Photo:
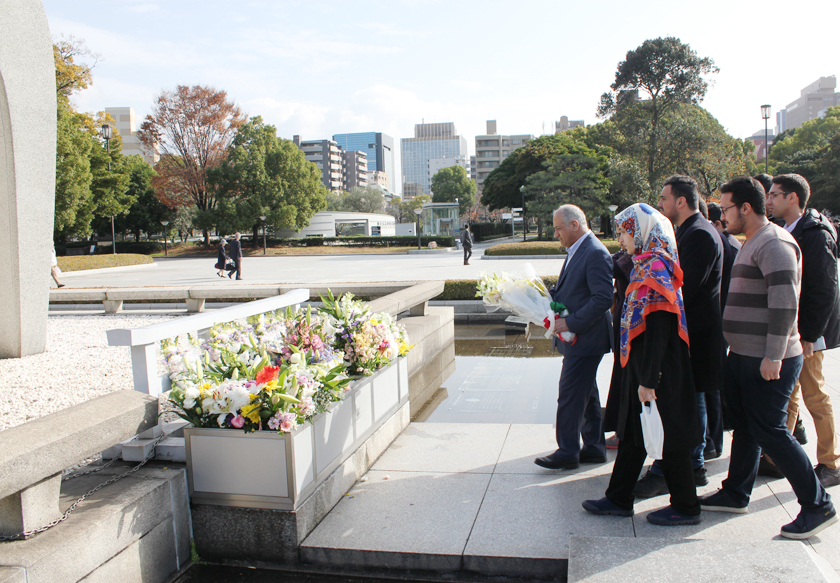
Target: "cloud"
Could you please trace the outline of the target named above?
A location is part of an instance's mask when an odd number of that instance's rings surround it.
[[[140,14],[149,13],[156,13],[161,11],[161,7],[155,3],[147,3],[130,4],[124,9],[128,12]]]

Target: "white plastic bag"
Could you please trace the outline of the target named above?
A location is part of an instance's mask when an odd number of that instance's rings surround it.
[[[664,433],[660,415],[655,400],[648,403],[642,403],[641,422],[645,447],[647,454],[651,459],[658,460],[662,459],[664,439]]]

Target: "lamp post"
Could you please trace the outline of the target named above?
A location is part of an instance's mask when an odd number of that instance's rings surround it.
[[[267,216],[265,215],[260,215],[260,219],[262,223],[263,228],[264,250],[264,255],[266,255],[266,247],[267,249],[266,240],[266,227],[265,223]]]
[[[106,123],[101,125],[101,134],[106,143],[106,148],[108,155],[108,170],[110,175],[111,170],[110,147],[110,139],[112,139],[112,129],[110,125]],[[114,216],[111,216],[112,238],[112,253],[116,255],[115,244],[115,239]]]
[[[167,230],[166,228],[169,223],[169,221],[167,220],[163,220],[159,222],[163,225],[164,229],[164,236],[165,252],[165,256],[168,256],[167,243]]]
[[[421,250],[420,227],[420,216],[422,213],[422,209],[420,208],[415,208],[414,212],[417,216],[417,223],[416,227],[418,238],[418,250]]]
[[[765,174],[769,173],[768,169],[769,153],[768,128],[768,120],[770,116],[771,107],[769,104],[761,105],[761,115],[764,120],[765,124]]]
[[[523,184],[520,188],[520,192],[522,197],[522,210],[523,232],[523,242],[526,242],[526,228],[527,230],[525,219],[525,210],[524,191],[525,187]],[[538,236],[539,238],[539,233]]]
[[[614,223],[615,223],[614,219],[615,213],[618,207],[617,205],[609,205],[607,208],[611,211],[612,220],[610,224],[610,230],[613,235],[613,238],[616,238],[615,227]]]

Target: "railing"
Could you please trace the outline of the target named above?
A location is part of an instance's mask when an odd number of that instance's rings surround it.
[[[178,336],[187,333],[202,334],[218,322],[226,322],[291,306],[298,307],[300,303],[308,301],[310,297],[310,289],[297,289],[284,294],[183,318],[176,319],[135,329],[115,329],[107,331],[108,344],[112,346],[129,346],[131,350],[132,367],[134,386],[134,390],[156,396],[168,389],[169,381],[168,376],[157,375],[157,360],[158,344],[161,340]]]

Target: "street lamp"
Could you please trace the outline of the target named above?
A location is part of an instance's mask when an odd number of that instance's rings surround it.
[[[164,236],[165,252],[165,256],[169,255],[168,254],[167,245],[167,231],[166,227],[169,223],[169,221],[167,220],[161,220],[160,222],[162,226],[163,224],[164,230]]]
[[[526,228],[527,230],[525,219],[525,208],[524,193],[525,185],[520,186],[520,191],[522,198],[522,210],[523,232],[523,242],[526,242]],[[539,233],[538,236],[539,238]]]
[[[612,216],[612,220],[610,226],[610,230],[613,235],[613,239],[616,236],[615,229],[614,221],[615,213],[618,207],[617,205],[610,205],[607,207],[610,211]]]
[[[417,216],[417,224],[416,228],[418,237],[418,250],[421,250],[420,227],[420,215],[422,214],[422,210],[421,208],[417,208],[413,210],[415,211],[414,212]]]
[[[266,227],[265,223],[267,216],[265,215],[260,215],[260,219],[262,223],[263,228],[264,250],[264,255],[266,255]]]
[[[769,104],[761,105],[761,115],[764,120],[765,124],[765,174],[769,173],[768,168],[769,151],[768,130],[768,120],[770,116],[771,107]]]
[[[101,125],[101,134],[106,143],[106,148],[108,155],[108,167],[109,175],[111,171],[110,145],[110,139],[112,139],[112,127],[106,123]],[[115,242],[114,215],[111,216],[112,238],[112,253],[116,254],[115,246],[116,240]]]

